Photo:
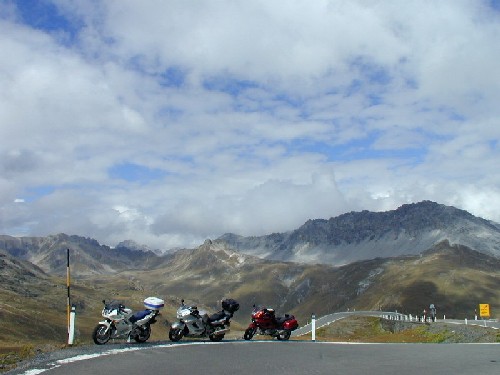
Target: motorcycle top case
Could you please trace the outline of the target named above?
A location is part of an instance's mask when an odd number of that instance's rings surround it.
[[[226,299],[222,301],[222,307],[224,310],[229,312],[232,313],[236,312],[239,308],[239,304],[236,300],[232,299]]]
[[[164,300],[156,297],[149,297],[144,300],[144,306],[148,309],[154,310],[158,310],[164,307]]]

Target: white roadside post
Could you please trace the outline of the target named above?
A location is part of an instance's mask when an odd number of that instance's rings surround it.
[[[71,308],[70,316],[70,320],[68,336],[68,345],[73,345],[74,340],[75,326],[75,320],[76,310],[74,304]]]
[[[312,337],[312,341],[314,341],[316,340],[315,329],[316,329],[315,324],[316,326],[315,322],[316,318],[314,313],[312,313],[311,328]]]

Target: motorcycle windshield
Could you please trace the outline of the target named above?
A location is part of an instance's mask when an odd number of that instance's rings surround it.
[[[254,306],[253,311],[252,309],[252,313],[255,313],[262,310],[263,310],[267,308],[264,306]]]
[[[105,309],[109,311],[114,310],[120,310],[121,308],[125,308],[125,306],[121,303],[118,301],[113,300],[105,304]]]
[[[184,307],[180,307],[177,311],[177,318],[183,318],[190,315],[191,313],[191,312],[190,308]]]

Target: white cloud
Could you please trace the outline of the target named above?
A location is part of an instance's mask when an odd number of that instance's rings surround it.
[[[469,210],[474,214],[500,222],[500,214],[491,208],[500,198],[500,176],[497,171],[500,107],[498,66],[500,27],[498,10],[489,9],[486,1],[399,2],[365,1],[299,1],[295,2],[241,1],[195,2],[189,1],[55,1],[59,11],[73,26],[25,24],[15,1],[0,5],[0,46],[5,52],[0,63],[0,227],[5,234],[38,235],[60,232],[90,236],[110,245],[130,238],[157,248],[195,245],[204,239],[230,231],[242,234],[260,234],[294,229],[310,218],[326,218],[353,210],[387,210],[408,202],[429,199]],[[127,165],[139,166],[134,176],[127,176]],[[160,171],[141,181],[140,172]]]

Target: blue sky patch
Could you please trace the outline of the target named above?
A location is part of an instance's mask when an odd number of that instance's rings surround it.
[[[360,72],[362,79],[367,81],[372,84],[386,85],[390,83],[392,79],[387,69],[380,65],[367,61],[364,58],[360,57],[351,62],[351,66],[356,70]]]
[[[160,169],[154,169],[132,163],[123,163],[111,167],[108,171],[110,177],[116,179],[121,179],[130,182],[140,182],[144,184],[163,178],[167,173]]]
[[[39,185],[41,186],[37,186],[31,187],[26,190],[26,194],[27,195],[22,198],[27,202],[31,202],[35,201],[44,196],[46,196],[52,194],[56,189],[56,187],[51,185]]]
[[[13,2],[17,9],[22,22],[36,29],[48,32],[48,33],[63,32],[70,36],[71,41],[75,38],[79,31],[83,26],[83,22],[78,22],[74,19],[69,19],[59,12],[58,8],[53,4],[48,1],[42,0],[24,0]]]
[[[160,76],[159,83],[163,86],[180,88],[184,83],[186,78],[186,74],[185,70],[180,67],[168,67]]]
[[[346,162],[358,160],[396,158],[405,159],[413,163],[417,163],[423,160],[427,152],[426,148],[420,147],[397,149],[374,149],[372,146],[375,140],[375,133],[365,138],[353,140],[343,144],[330,144],[326,142],[307,141],[294,141],[289,148],[295,152],[299,150],[302,152],[316,153],[326,155],[329,161],[340,162]]]
[[[205,80],[203,85],[205,89],[212,91],[218,91],[226,93],[235,96],[248,89],[258,87],[258,83],[248,80],[241,80],[229,77],[217,76],[219,77],[212,77]]]
[[[498,11],[500,11],[500,0],[490,0],[490,6],[494,9]]]

